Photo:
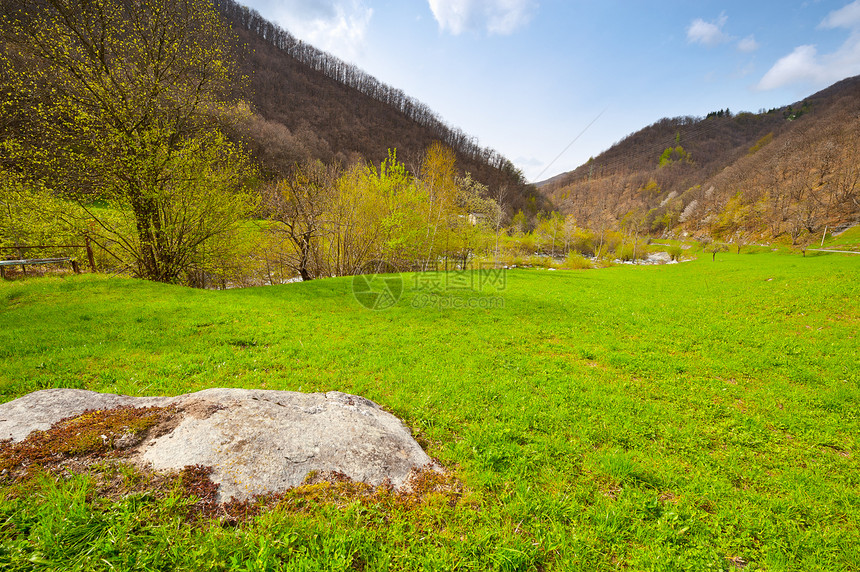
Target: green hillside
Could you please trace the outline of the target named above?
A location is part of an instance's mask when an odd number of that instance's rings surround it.
[[[195,290],[124,278],[88,275],[0,282],[0,387],[4,402],[43,387],[73,387],[139,395],[182,393],[215,386],[315,391],[337,390],[364,395],[403,418],[431,455],[439,459],[463,485],[458,493],[433,493],[408,503],[377,497],[298,493],[245,522],[190,520],[189,501],[176,492],[103,497],[89,478],[41,478],[24,484],[3,483],[0,493],[0,567],[7,569],[63,569],[300,570],[672,570],[683,569],[852,570],[860,563],[858,445],[860,270],[851,255],[792,255],[769,253],[720,256],[658,267],[615,267],[595,272],[512,270],[481,283],[481,275],[403,275],[403,296],[392,308],[371,312],[354,299],[352,277],[231,291]]]

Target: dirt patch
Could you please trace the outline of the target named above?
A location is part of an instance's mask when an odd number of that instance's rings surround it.
[[[81,473],[94,463],[110,458],[130,457],[136,449],[154,430],[176,415],[174,407],[138,407],[123,406],[107,410],[87,410],[83,414],[62,419],[46,431],[34,431],[24,440],[16,443],[8,441],[0,445],[0,480],[20,480],[39,470],[70,470]]]
[[[181,407],[181,411],[194,418],[201,420],[206,419],[216,412],[225,409],[222,405],[217,404],[210,401],[202,400],[197,400],[186,403]]]
[[[168,434],[177,428],[181,423],[185,416],[200,420],[206,419],[216,412],[225,408],[215,403],[203,400],[196,400],[183,405],[179,407],[170,407],[171,411],[167,414],[161,416],[157,424],[139,441],[135,445],[140,443],[147,439],[156,439]]]

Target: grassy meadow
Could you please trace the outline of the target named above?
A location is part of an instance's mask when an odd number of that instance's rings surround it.
[[[373,312],[355,301],[352,277],[229,291],[204,291],[102,275],[37,278],[0,283],[0,391],[4,402],[41,388],[72,387],[135,395],[178,394],[217,386],[363,394],[402,418],[429,452],[462,482],[462,493],[429,495],[410,504],[346,496],[283,502],[240,524],[186,519],[188,499],[178,494],[138,494],[112,499],[98,496],[90,477],[50,478],[0,486],[0,569],[124,570],[860,570],[860,339],[860,259],[846,255],[764,253],[722,253],[675,265],[579,271],[512,269],[482,285],[480,277],[403,275],[403,295],[394,307]]]
[[[843,249],[856,251],[860,251],[860,226],[854,226],[846,230],[835,236],[827,235],[826,240],[821,243],[813,242],[810,246],[815,248],[822,247],[826,249]]]

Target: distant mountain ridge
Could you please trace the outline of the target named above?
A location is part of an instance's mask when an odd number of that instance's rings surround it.
[[[359,157],[378,162],[387,157],[389,148],[397,149],[399,159],[405,161],[410,170],[416,170],[425,149],[436,139],[456,150],[459,167],[490,188],[490,193],[496,193],[501,186],[505,189],[506,203],[510,211],[521,209],[534,213],[550,205],[533,186],[528,184],[514,164],[496,151],[479,145],[477,139],[447,124],[427,106],[398,89],[385,84],[355,66],[299,40],[289,32],[268,21],[255,11],[230,0],[213,0],[247,49],[241,62],[244,71],[250,78],[253,105],[266,122],[258,126],[251,145],[267,166],[277,169],[307,158],[348,162]]]
[[[846,79],[791,105],[756,113],[717,110],[704,118],[682,117],[662,119],[630,135],[576,169],[536,184],[564,214],[573,214],[581,224],[602,225],[609,221],[619,227],[641,218],[641,229],[655,234],[678,230],[709,233],[730,238],[739,232],[737,222],[727,223],[726,208],[758,212],[744,214],[747,235],[776,237],[788,232],[794,242],[804,233],[817,232],[822,226],[859,218],[857,167],[860,163],[857,149],[857,133],[860,129],[860,76]]]

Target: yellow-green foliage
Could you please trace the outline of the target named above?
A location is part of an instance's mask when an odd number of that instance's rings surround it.
[[[272,222],[270,229],[275,236],[280,236],[280,261],[305,279],[354,274],[370,262],[382,260],[397,268],[435,268],[442,259],[458,261],[458,265],[467,265],[474,256],[494,256],[497,239],[501,242],[501,209],[495,200],[486,197],[487,188],[471,178],[468,173],[462,178],[456,174],[455,155],[449,148],[436,144],[428,149],[420,176],[410,174],[393,149],[379,166],[357,163],[343,170],[318,163],[298,166],[290,176],[264,192],[263,212]]]
[[[567,254],[564,262],[562,263],[561,267],[565,269],[586,269],[593,268],[593,263],[577,252],[572,251]]]
[[[603,258],[607,256],[614,257],[617,249],[624,242],[625,238],[622,233],[615,231],[605,231],[602,235],[596,236],[593,240],[595,248],[595,256],[599,258]]]
[[[749,150],[747,153],[751,155],[754,154],[762,148],[772,142],[774,135],[772,131],[757,141]]]
[[[683,247],[679,244],[674,244],[666,247],[666,251],[670,256],[672,260],[677,261],[681,259],[683,252]]]
[[[592,231],[586,228],[576,227],[571,234],[569,245],[570,249],[584,255],[593,255],[595,252],[595,237]]]
[[[690,162],[691,160],[689,153],[680,145],[679,146],[666,148],[659,158],[659,166],[663,167],[680,162]]]
[[[660,187],[656,180],[652,179],[640,190],[640,193],[650,196],[655,196],[661,193]],[[661,167],[663,164],[663,159],[661,155]]]
[[[559,212],[552,212],[545,216],[538,216],[537,224],[532,234],[535,244],[535,250],[548,255],[555,255],[563,253],[565,246],[566,223],[564,218]]]
[[[1,62],[7,72],[0,81],[0,108],[16,113],[21,123],[12,137],[0,142],[10,162],[32,179],[78,203],[86,216],[70,217],[79,229],[111,243],[115,253],[139,276],[166,282],[181,281],[188,270],[205,271],[208,259],[217,259],[232,242],[228,236],[254,205],[245,187],[253,172],[245,152],[225,138],[217,127],[218,117],[236,116],[237,102],[227,95],[241,80],[230,52],[231,33],[208,0],[145,0],[134,3],[104,0],[77,4],[71,10],[61,2],[29,3],[23,13],[3,17],[2,25],[9,43],[18,49]],[[122,223],[91,207],[95,201],[108,205]]]
[[[14,173],[0,170],[0,246],[17,246],[51,244],[62,244],[79,239],[75,230],[69,223],[74,208],[42,189],[35,189],[26,184]]]

